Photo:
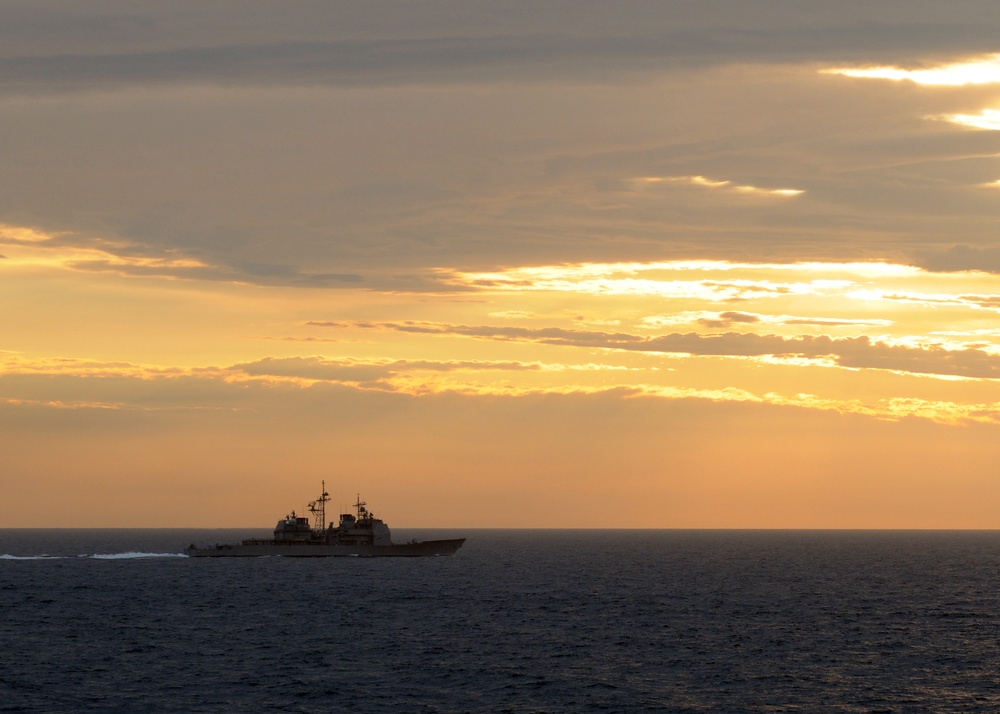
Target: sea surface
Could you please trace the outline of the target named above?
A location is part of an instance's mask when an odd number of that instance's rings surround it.
[[[1000,712],[1000,532],[678,531],[394,531],[395,539],[468,536],[457,556],[440,558],[196,559],[180,555],[188,543],[232,542],[267,531],[115,530],[0,530],[0,712],[875,712]]]

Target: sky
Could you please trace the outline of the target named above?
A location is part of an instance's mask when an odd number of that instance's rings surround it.
[[[561,2],[229,0],[125,1],[0,0],[0,527],[266,527],[319,495],[322,481],[341,510],[361,495],[391,526],[444,528],[1000,528],[1000,7],[992,0]]]

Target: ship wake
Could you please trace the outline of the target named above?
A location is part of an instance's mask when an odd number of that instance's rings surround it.
[[[180,553],[142,552],[129,551],[131,552],[92,554],[64,555],[24,555],[0,554],[0,560],[41,560],[74,559],[117,560],[130,559],[167,558],[187,558],[188,554]]]

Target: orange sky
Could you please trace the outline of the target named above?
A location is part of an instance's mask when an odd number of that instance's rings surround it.
[[[99,5],[73,15],[47,1],[17,6],[0,53],[0,325],[0,526],[265,526],[317,496],[321,479],[341,506],[361,492],[376,513],[396,527],[1000,528],[1000,247],[995,236],[1000,199],[1000,64],[993,43],[999,21],[966,3],[949,6],[955,31],[925,32],[941,11],[930,7],[905,23],[863,3],[789,13],[780,2],[734,3],[732,17],[719,19],[697,4],[635,4],[629,17],[596,13],[592,24],[563,8],[513,8],[501,22],[485,9],[412,15],[411,5],[309,5],[274,17],[264,4],[228,23],[237,6],[225,1],[172,7]],[[724,47],[710,41],[722,27],[734,34]]]

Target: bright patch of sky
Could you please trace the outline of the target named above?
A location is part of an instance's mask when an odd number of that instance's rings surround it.
[[[977,129],[996,131],[1000,130],[1000,110],[992,109],[983,109],[978,115],[960,114],[955,114],[943,116],[942,118],[953,123]]]
[[[959,86],[993,84],[1000,83],[1000,53],[995,55],[945,64],[934,67],[909,69],[893,66],[824,69],[824,73],[841,75],[849,77],[872,79],[885,79],[895,81],[910,81],[920,85],[939,86]]]

